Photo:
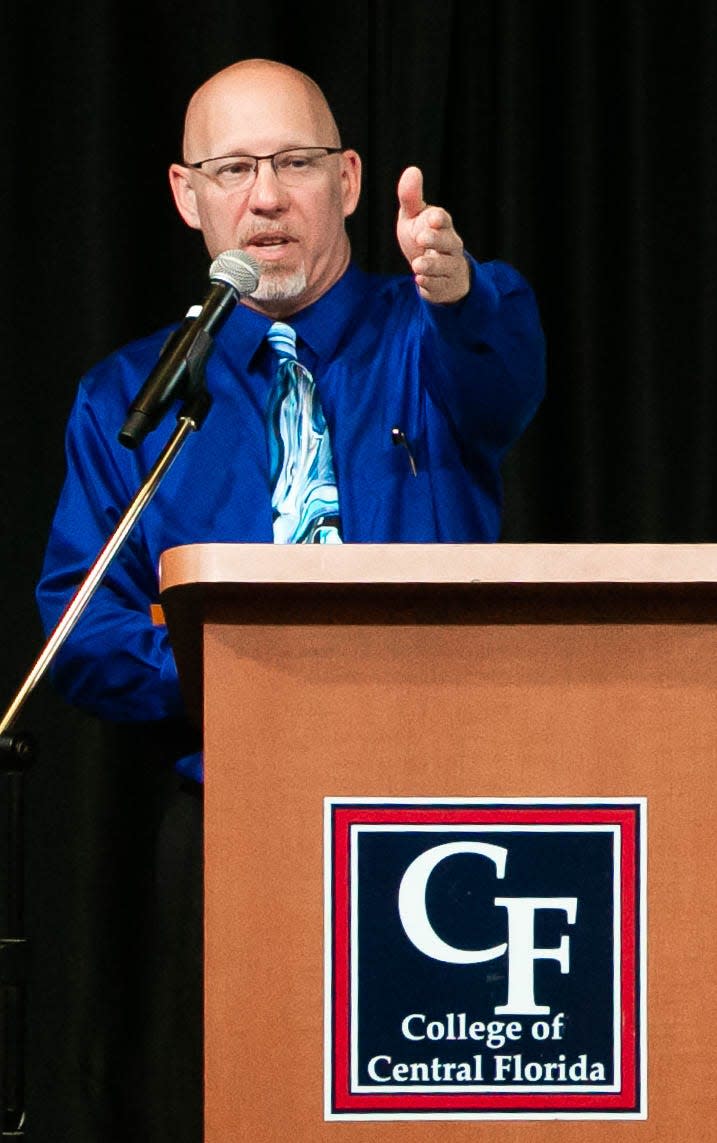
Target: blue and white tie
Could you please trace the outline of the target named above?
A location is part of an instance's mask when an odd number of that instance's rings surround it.
[[[279,366],[267,410],[274,539],[274,543],[341,543],[338,497],[329,434],[314,380],[310,372],[297,361],[295,331],[285,323],[275,322],[268,331],[268,340],[279,357]]]

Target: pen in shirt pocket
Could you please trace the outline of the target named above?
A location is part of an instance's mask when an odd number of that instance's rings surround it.
[[[391,430],[391,438],[393,446],[403,446],[406,450],[411,470],[413,477],[417,476],[417,467],[415,459],[408,441],[404,432],[400,427],[394,426]]]

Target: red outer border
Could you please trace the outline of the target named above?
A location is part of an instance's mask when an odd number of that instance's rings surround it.
[[[637,829],[639,805],[616,804],[613,808],[597,801],[592,809],[587,803],[562,807],[479,805],[469,808],[430,806],[332,805],[333,874],[332,879],[333,994],[332,999],[332,1113],[386,1113],[405,1111],[427,1114],[455,1112],[584,1112],[617,1113],[621,1111],[638,1112],[638,1058],[639,1054],[638,1003],[638,844]],[[350,1091],[350,981],[351,962],[350,933],[351,886],[350,879],[350,827],[357,824],[536,825],[608,824],[620,826],[622,922],[621,940],[622,1090],[616,1093],[532,1094],[528,1092],[499,1094],[355,1094]]]

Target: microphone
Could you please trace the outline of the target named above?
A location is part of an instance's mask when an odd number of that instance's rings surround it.
[[[151,430],[155,429],[173,401],[189,396],[199,382],[200,370],[213,346],[213,336],[221,327],[241,297],[252,293],[258,287],[260,272],[259,264],[242,250],[228,250],[219,255],[210,266],[209,275],[211,286],[201,306],[191,306],[179,328],[170,335],[162,349],[158,361],[129,408],[127,418],[118,435],[119,442],[133,450]]]

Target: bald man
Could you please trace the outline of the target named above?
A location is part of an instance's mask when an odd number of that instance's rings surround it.
[[[258,288],[237,307],[217,336],[205,375],[214,403],[202,431],[191,439],[147,509],[137,533],[112,570],[56,661],[55,678],[69,700],[113,721],[156,720],[183,715],[176,670],[165,630],[150,625],[150,603],[157,599],[156,567],[163,550],[189,541],[304,542],[489,542],[498,539],[501,515],[501,460],[534,414],[543,394],[544,342],[532,290],[518,272],[501,262],[479,263],[467,253],[447,211],[425,203],[421,171],[409,166],[398,182],[397,240],[411,270],[404,276],[367,275],[353,263],[345,223],[360,199],[361,163],[357,152],[343,147],[331,109],[314,81],[291,67],[268,60],[246,60],[224,69],[198,88],[187,109],[183,161],[172,164],[168,175],[177,209],[187,225],[201,231],[211,258],[228,249],[244,249],[262,270]],[[51,629],[172,429],[168,423],[131,453],[117,443],[117,432],[168,335],[164,329],[113,354],[83,378],[67,429],[68,471],[50,537],[37,597],[46,628]],[[279,358],[268,336],[276,319],[289,328],[298,360],[312,387],[307,416],[316,464],[300,494],[286,484],[293,442],[274,439],[288,417],[274,399]],[[317,499],[333,524],[305,518]],[[198,777],[195,758],[185,771]]]
[[[158,599],[157,566],[163,550],[189,542],[492,542],[500,535],[501,460],[534,414],[543,393],[544,346],[535,301],[521,274],[502,262],[479,263],[467,253],[447,211],[425,203],[421,170],[409,166],[398,182],[397,240],[408,264],[403,276],[367,274],[353,262],[345,223],[359,201],[362,165],[356,151],[343,147],[333,115],[315,82],[294,69],[268,60],[247,60],[217,73],[196,92],[187,109],[182,161],[171,164],[168,178],[183,222],[201,232],[211,259],[225,250],[245,250],[261,268],[258,289],[241,300],[217,334],[205,371],[213,408],[171,468],[55,663],[55,682],[70,702],[114,723],[139,722],[182,728],[184,711],[167,630],[152,625],[149,606]],[[51,630],[174,427],[165,423],[130,452],[117,442],[128,408],[158,359],[168,329],[125,346],[83,378],[67,428],[67,475],[53,523],[37,597],[44,622]],[[166,1095],[147,1139],[198,1142],[201,1137],[201,755],[180,733],[176,799],[171,800],[156,865],[158,991],[152,1099]]]

